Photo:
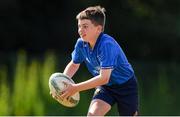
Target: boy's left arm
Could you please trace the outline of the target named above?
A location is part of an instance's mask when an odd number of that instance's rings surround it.
[[[109,81],[112,70],[113,69],[101,69],[100,71],[100,75],[94,77],[86,81],[80,83],[74,84],[69,84],[67,88],[64,90],[62,95],[61,96],[62,99],[64,99],[76,93],[77,92],[78,92],[94,88],[101,85],[107,84]]]

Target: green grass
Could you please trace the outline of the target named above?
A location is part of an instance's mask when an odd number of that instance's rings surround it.
[[[2,66],[0,69],[0,76],[1,80],[0,91],[2,92],[0,95],[0,115],[44,115],[45,113],[45,98],[43,99],[44,96],[49,96],[48,81],[50,75],[54,72],[55,68],[55,64],[56,62],[54,54],[52,52],[48,52],[43,62],[35,58],[32,58],[29,62],[28,60],[26,52],[22,50],[20,50],[17,54],[17,58],[16,65],[14,68],[14,78],[13,87],[11,91],[10,90],[7,81],[7,71],[6,66]]]
[[[7,73],[8,75],[7,70],[7,66],[3,65],[0,67],[0,115],[4,116],[9,114],[11,110],[11,107],[8,106],[11,104],[9,100],[10,100],[10,91],[7,81],[7,76],[8,78]]]
[[[85,116],[87,112],[91,98],[93,94],[93,90],[84,91],[80,93],[80,102],[76,107],[72,108],[68,108],[61,105],[56,101],[49,95],[49,88],[48,83],[50,75],[55,72],[63,72],[58,70],[65,68],[64,58],[58,58],[53,51],[49,51],[44,54],[43,57],[31,57],[23,50],[19,50],[16,55],[12,58],[14,62],[10,66],[13,70],[10,71],[7,64],[2,62],[0,65],[0,116],[9,116],[13,115],[17,116],[24,115],[37,115],[35,116],[42,115],[65,115],[69,116],[72,115],[81,116],[81,115]],[[161,64],[157,63],[154,64],[150,63],[138,63],[134,64],[137,77],[139,82],[140,104],[140,115],[180,115],[179,111],[180,105],[179,99],[180,97],[179,90],[180,86],[179,83],[180,71],[180,66],[175,63],[165,63]],[[76,83],[86,80],[92,76],[88,72],[85,66],[81,66],[80,69],[73,79]],[[118,115],[115,105],[107,115]]]

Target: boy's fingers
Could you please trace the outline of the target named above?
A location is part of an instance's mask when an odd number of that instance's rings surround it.
[[[50,92],[50,96],[51,94],[52,98],[57,99],[57,96],[55,94],[54,96],[52,92]]]
[[[59,96],[54,96],[54,100],[55,98],[57,101],[58,97]]]
[[[68,85],[68,83],[64,81],[61,82],[64,84],[65,87],[69,86]]]

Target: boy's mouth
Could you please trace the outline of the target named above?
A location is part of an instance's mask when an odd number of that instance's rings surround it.
[[[82,34],[79,36],[84,37],[86,36],[86,34]]]

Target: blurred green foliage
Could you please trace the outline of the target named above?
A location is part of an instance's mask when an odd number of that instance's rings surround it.
[[[106,16],[107,16],[105,29],[105,33],[107,33],[114,37],[122,46],[127,51],[129,56],[136,59],[141,60],[172,60],[180,61],[180,54],[177,54],[177,50],[180,50],[180,0],[118,0],[114,1],[110,0],[91,0],[86,1],[80,0],[71,1],[65,0],[54,1],[32,0],[28,1],[20,0],[0,0],[0,12],[2,17],[0,21],[1,26],[0,27],[1,37],[0,44],[0,51],[6,52],[13,51],[23,48],[31,52],[37,53],[37,52],[41,53],[46,51],[49,48],[57,50],[63,53],[73,49],[76,39],[78,38],[77,23],[75,18],[78,13],[87,7],[91,6],[100,5],[106,8]]]
[[[44,56],[40,58],[34,57],[28,57],[27,53],[23,50],[19,50],[14,58],[16,62],[15,66],[11,66],[14,70],[10,72],[6,64],[0,64],[0,115],[8,116],[13,115],[19,116],[20,115],[69,115],[67,116],[74,115],[79,116],[86,115],[91,98],[94,90],[90,90],[81,92],[81,99],[79,103],[76,107],[72,108],[66,108],[50,97],[49,92],[48,81],[51,74],[55,72],[62,72],[62,71],[66,64],[65,57],[61,56],[57,56],[57,54],[52,51],[46,52]],[[178,92],[179,86],[178,81],[179,83],[180,72],[179,74],[180,66],[176,63],[148,62],[148,63],[132,61],[139,83],[140,103],[140,115],[180,115],[179,109],[180,102],[179,100],[180,96]],[[79,82],[86,80],[92,76],[88,72],[83,64],[80,69],[75,76],[74,81]],[[116,105],[112,109],[107,115],[118,115]],[[11,76],[14,78],[9,78]]]

